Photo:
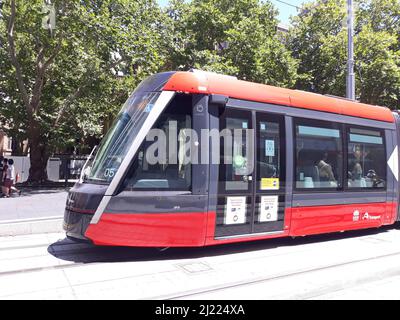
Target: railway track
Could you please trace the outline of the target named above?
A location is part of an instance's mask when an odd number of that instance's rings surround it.
[[[181,292],[169,295],[159,296],[155,296],[149,298],[151,299],[157,300],[174,299],[196,299],[197,296],[206,294],[210,293],[214,293],[234,288],[243,288],[252,285],[294,277],[298,277],[304,275],[308,275],[322,271],[347,266],[354,265],[367,262],[384,258],[400,256],[400,251],[395,253],[378,256],[375,256],[370,258],[353,261],[320,267],[312,269],[307,270],[303,270],[296,272],[275,276],[258,277],[244,281],[234,282],[219,286],[203,288],[197,290],[193,290],[185,292]],[[395,270],[391,270],[385,273],[385,276],[390,277],[400,275],[400,268]]]

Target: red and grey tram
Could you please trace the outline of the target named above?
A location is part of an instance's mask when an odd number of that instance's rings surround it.
[[[109,131],[83,168],[81,178],[69,192],[64,219],[64,228],[68,237],[89,240],[98,245],[149,247],[194,247],[289,236],[299,236],[377,227],[393,224],[399,220],[399,116],[387,108],[359,103],[340,98],[242,81],[229,76],[193,70],[188,72],[169,72],[156,74],[144,80],[127,100]]]

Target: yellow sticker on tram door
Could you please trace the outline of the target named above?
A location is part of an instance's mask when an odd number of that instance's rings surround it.
[[[260,189],[263,190],[278,190],[279,188],[279,178],[262,178],[261,181],[261,185]]]

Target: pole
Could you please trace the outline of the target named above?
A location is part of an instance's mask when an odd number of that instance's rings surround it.
[[[347,17],[348,39],[348,49],[347,47],[348,55],[347,67],[346,90],[346,96],[348,99],[355,100],[355,85],[354,62],[354,45],[353,38],[354,30],[353,23],[354,25],[353,4],[353,0],[347,0],[347,9],[348,13]]]

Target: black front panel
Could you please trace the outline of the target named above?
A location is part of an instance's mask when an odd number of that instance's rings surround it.
[[[64,215],[64,220],[63,227],[67,234],[69,236],[80,239],[85,239],[84,235],[89,224],[107,188],[107,185],[98,185],[83,183],[85,184],[76,183],[74,187],[69,191],[66,204],[66,209]]]
[[[92,213],[94,214],[104,195],[108,186],[108,185],[81,183],[76,183],[74,187],[69,191],[66,204],[66,209],[76,212]]]
[[[88,239],[84,236],[88,227],[93,216],[93,215],[78,213],[69,210],[65,210],[64,217],[63,229],[66,231],[67,235],[68,236],[79,239]]]

